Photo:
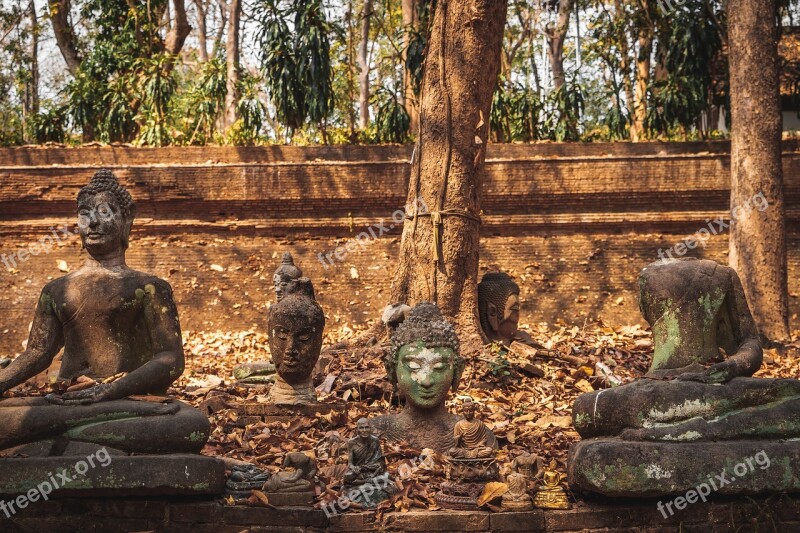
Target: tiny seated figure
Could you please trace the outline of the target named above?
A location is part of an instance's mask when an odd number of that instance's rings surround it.
[[[268,321],[269,333],[269,342],[272,360],[277,370],[277,376],[269,394],[270,401],[276,404],[283,405],[311,404],[318,401],[313,384],[312,374],[321,352],[325,322],[324,312],[315,300],[311,281],[305,277],[288,283],[287,292],[281,300],[270,308]]]
[[[506,483],[508,487],[508,491],[502,496],[501,507],[502,511],[517,512],[528,511],[533,508],[533,502],[528,492],[529,484],[532,480],[538,479],[544,470],[543,467],[543,462],[540,457],[527,453],[523,453],[512,461],[509,472],[506,477]]]
[[[516,471],[513,471],[506,476],[506,484],[509,490],[502,496],[501,505],[503,511],[517,512],[528,511],[533,508],[532,500],[528,492],[528,478],[523,474]]]
[[[570,502],[565,490],[559,483],[567,476],[555,470],[555,464],[551,464],[549,468],[543,473],[543,485],[539,487],[533,499],[533,505],[538,508],[545,509],[550,509],[567,510],[571,508]]]
[[[0,450],[37,441],[55,439],[94,443],[127,452],[146,453],[200,452],[209,436],[210,424],[205,415],[185,404],[172,400],[166,403],[126,400],[131,395],[164,395],[167,389],[184,371],[184,356],[178,314],[170,284],[157,277],[130,269],[124,259],[136,210],[132,197],[109,170],[99,170],[78,195],[78,226],[82,244],[89,256],[79,270],[46,284],[40,296],[26,350],[0,373],[0,394],[5,392],[47,369],[59,351],[64,348],[58,379],[68,381],[83,375],[100,382],[93,387],[46,398],[11,398],[0,401],[0,414],[4,421],[0,434]],[[120,379],[108,384],[101,381],[121,373],[127,373]]]
[[[454,434],[455,446],[447,452],[450,457],[457,459],[481,459],[493,457],[498,444],[494,435],[482,421],[475,418],[476,406],[471,400],[466,400],[462,405],[461,413],[465,418],[457,422],[454,428]]]
[[[460,345],[455,329],[443,316],[435,304],[422,302],[409,311],[406,319],[396,329],[391,339],[391,349],[384,360],[389,380],[405,403],[400,414],[385,415],[374,418],[371,423],[380,436],[394,443],[406,442],[418,449],[430,448],[439,453],[443,453],[454,447],[453,429],[460,418],[449,412],[445,404],[450,389],[457,389],[464,366],[464,362],[459,353]]]
[[[574,427],[585,440],[572,446],[568,468],[571,486],[612,496],[654,496],[686,492],[697,485],[702,477],[725,470],[724,460],[737,448],[742,455],[755,454],[769,448],[773,459],[793,454],[785,439],[800,438],[800,380],[752,378],[762,363],[762,347],[738,275],[733,269],[708,260],[686,258],[658,261],[646,267],[640,275],[640,309],[653,330],[654,354],[650,370],[643,378],[624,385],[581,395],[572,406]],[[720,491],[732,494],[771,490],[800,488],[800,477],[787,458],[781,470],[774,464],[767,475],[752,475]],[[625,470],[625,484],[611,480],[615,469]]]
[[[508,347],[514,341],[532,346],[537,345],[526,332],[519,330],[520,288],[509,275],[503,272],[486,272],[478,285],[478,305],[481,328],[486,336],[491,342],[496,342]]]
[[[286,286],[292,281],[302,278],[302,272],[299,268],[295,266],[292,254],[289,252],[284,252],[281,263],[274,273],[273,280],[276,297],[276,302],[280,302],[286,293]]]
[[[434,497],[440,507],[458,510],[478,510],[477,500],[486,483],[499,479],[499,467],[495,460],[495,452],[498,447],[497,439],[484,423],[475,417],[476,408],[471,399],[462,403],[462,413],[465,418],[458,421],[454,427],[454,445],[445,456],[447,481],[440,486],[440,490]]]
[[[272,493],[315,493],[315,477],[317,473],[317,467],[315,459],[302,452],[291,452],[286,455],[282,467],[289,470],[280,472],[270,477],[268,481],[263,485],[263,491],[268,494]]]
[[[352,501],[356,502],[367,508],[375,508],[381,501],[391,498],[393,483],[389,477],[379,438],[373,434],[373,429],[367,419],[362,418],[357,421],[356,435],[348,441],[348,468],[343,478],[342,493]]]

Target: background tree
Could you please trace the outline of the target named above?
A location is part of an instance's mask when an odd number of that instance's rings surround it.
[[[728,25],[730,48],[730,79],[732,124],[731,149],[731,213],[743,213],[731,227],[730,264],[740,275],[752,312],[762,334],[772,340],[783,340],[789,337],[785,214],[781,157],[781,113],[778,70],[776,8],[775,0],[729,0]],[[759,193],[768,198],[769,206],[764,212],[742,209]]]
[[[490,107],[500,67],[500,52],[508,6],[503,0],[439,0],[434,16],[423,78],[420,117],[420,134],[413,163],[408,202],[413,218],[404,225],[399,264],[393,285],[392,300],[414,304],[423,300],[436,302],[446,316],[454,320],[468,351],[482,345],[477,313],[477,278],[479,249],[481,196]],[[416,212],[419,198],[430,212],[426,215]]]

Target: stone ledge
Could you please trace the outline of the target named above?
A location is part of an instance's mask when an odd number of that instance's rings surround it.
[[[219,459],[198,455],[167,455],[112,456],[112,460],[105,466],[98,466],[86,470],[85,475],[76,475],[74,466],[86,458],[77,456],[12,458],[0,458],[0,495],[10,496],[5,500],[12,501],[12,496],[23,495],[32,490],[46,491],[45,484],[50,487],[49,497],[67,497],[84,496],[117,497],[195,495],[216,495],[224,492],[225,480],[225,463]],[[42,492],[36,492],[30,506],[40,503]],[[59,473],[65,474],[63,479]]]
[[[298,508],[228,507],[219,501],[194,498],[146,499],[68,499],[35,503],[7,520],[0,511],[0,532],[61,533],[65,531],[127,532],[134,531],[154,531],[160,533],[238,533],[246,529],[251,533],[393,532],[426,533],[471,532],[477,533],[550,532],[589,531],[595,533],[619,533],[633,531],[652,533],[674,532],[678,528],[688,533],[709,531],[717,533],[754,530],[761,526],[768,531],[800,530],[800,497],[785,495],[755,498],[718,498],[706,504],[697,504],[665,519],[657,509],[657,500],[630,501],[620,504],[611,499],[593,498],[568,511],[535,510],[530,512],[502,513],[438,511],[414,511],[406,513],[389,513],[380,518],[374,513],[350,513],[328,517],[320,510]]]

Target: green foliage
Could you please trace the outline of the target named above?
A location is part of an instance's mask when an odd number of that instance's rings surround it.
[[[151,58],[139,58],[134,66],[139,75],[139,87],[141,98],[140,113],[136,118],[140,126],[140,131],[136,140],[137,144],[152,146],[164,146],[170,143],[172,138],[167,123],[170,101],[178,84],[172,73],[172,64],[176,59],[166,54],[159,54]]]
[[[33,140],[37,143],[41,144],[50,142],[55,143],[64,143],[66,139],[66,133],[67,121],[66,110],[62,107],[53,107],[32,117],[29,123],[29,126]]]
[[[237,104],[238,119],[229,132],[229,143],[237,145],[252,145],[257,141],[266,119],[267,110],[260,98],[259,89],[260,79],[251,76],[245,75],[240,83],[241,96]]]
[[[654,132],[665,132],[677,126],[688,129],[692,126],[701,112],[709,109],[709,93],[712,89],[711,66],[716,56],[721,52],[722,44],[717,28],[707,14],[706,2],[699,0],[688,0],[684,6],[670,15],[658,46],[663,47],[664,64],[667,74],[664,79],[654,81],[649,87],[651,103],[647,119],[647,127]]]
[[[377,142],[385,142],[402,143],[408,141],[408,132],[410,124],[410,118],[408,113],[396,91],[381,86],[375,94],[373,99],[377,105],[377,112],[375,121],[376,125],[376,138]]]
[[[301,128],[307,121],[318,123],[327,118],[334,106],[329,36],[333,29],[326,19],[321,0],[261,0],[258,11],[261,27],[258,39],[263,69],[272,102],[276,109],[277,119],[291,131]],[[293,22],[291,29],[288,20]]]

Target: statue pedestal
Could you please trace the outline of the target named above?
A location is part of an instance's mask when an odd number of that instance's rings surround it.
[[[800,440],[733,440],[712,442],[637,442],[610,438],[584,440],[571,446],[568,464],[568,480],[572,489],[597,493],[611,497],[660,497],[670,495],[685,495],[690,491],[730,495],[752,495],[761,493],[800,492]]]
[[[306,417],[315,419],[321,428],[328,429],[342,427],[347,424],[347,413],[346,402],[340,401],[333,402],[318,402],[310,404],[283,405],[264,403],[244,403],[239,405],[237,410],[238,414],[236,426],[241,428],[261,422],[267,423],[280,422],[290,422],[298,417]]]
[[[313,492],[290,492],[278,493],[266,492],[265,494],[267,497],[269,504],[278,507],[312,507],[313,505],[316,494]]]
[[[81,455],[50,457],[0,458],[0,495],[26,495],[28,502],[54,497],[99,496],[216,495],[223,493],[225,486],[225,466],[222,460],[199,455],[140,455],[136,456],[118,455],[100,456],[105,460],[101,463],[98,457]]]
[[[455,510],[480,510],[477,501],[487,482],[499,480],[499,467],[494,458],[460,459],[447,458],[447,481],[441,484],[440,491],[435,494],[435,501],[440,507]]]

